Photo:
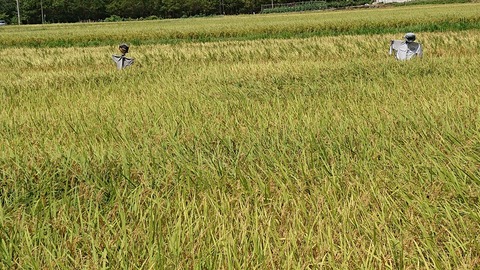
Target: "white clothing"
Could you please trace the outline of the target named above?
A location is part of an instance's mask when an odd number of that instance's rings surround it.
[[[394,50],[395,52],[395,56],[397,60],[409,60],[416,56],[421,57],[423,56],[422,45],[418,43],[414,42],[407,42],[403,40],[392,40],[391,42],[389,54],[391,55]]]
[[[123,55],[121,56],[116,55],[112,55],[112,59],[116,64],[118,70],[119,68],[119,70],[131,65],[134,63],[134,59],[128,58]]]

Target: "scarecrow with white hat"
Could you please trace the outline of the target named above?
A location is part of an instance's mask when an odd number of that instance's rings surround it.
[[[422,45],[420,43],[414,42],[416,39],[415,33],[408,33],[404,36],[404,40],[391,40],[390,45],[390,49],[389,54],[391,55],[395,50],[395,58],[398,60],[409,60],[417,56],[421,58],[423,55]]]

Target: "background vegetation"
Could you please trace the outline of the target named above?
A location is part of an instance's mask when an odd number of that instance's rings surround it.
[[[297,2],[293,0],[143,0],[139,1],[123,0],[19,0],[20,18],[22,24],[58,23],[73,22],[89,22],[133,20],[149,20],[163,18],[195,17],[200,16],[244,14],[260,13],[262,5],[266,5]],[[326,5],[310,4],[306,3],[301,9],[295,8],[286,9],[282,8],[265,9],[264,12],[275,12],[298,11],[313,9],[335,8],[359,5],[374,2],[366,0],[326,0]],[[10,24],[18,24],[16,0],[1,0],[0,5],[0,18]],[[474,2],[479,0],[414,0],[413,2],[419,1],[426,3]]]
[[[460,20],[479,22],[471,11],[479,8],[478,4],[453,5],[305,14],[306,21],[295,24],[298,15],[226,17],[221,25],[211,18],[162,21],[163,28],[214,36],[228,28],[232,36],[209,42],[183,42],[167,35],[157,44],[151,43],[152,22],[107,25],[133,31],[110,36],[112,45],[78,47],[91,37],[101,40],[109,30],[95,24],[36,27],[8,27],[1,31],[5,44],[0,51],[0,80],[0,268],[13,269],[256,269],[304,269],[324,267],[330,269],[409,269],[413,268],[470,269],[480,268],[480,175],[479,112],[480,32],[478,28],[443,32],[421,27],[442,17],[453,26]],[[414,18],[418,39],[425,47],[425,59],[399,63],[387,55],[389,40],[399,38],[410,15]],[[394,33],[309,36],[302,38],[295,36],[315,23],[344,30],[375,22],[394,13],[399,15],[391,19],[402,30]],[[118,72],[110,58],[119,42],[136,39],[140,45],[132,46],[130,55],[138,61],[131,68]],[[286,29],[294,34],[289,38],[243,39],[256,30],[255,25],[260,29]],[[34,34],[47,44],[67,33],[74,46],[47,46],[40,48],[27,42]]]
[[[248,15],[229,17],[191,18],[187,20],[164,20],[108,23],[92,23],[61,25],[56,24],[46,25],[11,26],[0,29],[0,46],[5,47],[31,47],[38,48],[45,47],[94,46],[105,45],[116,46],[120,40],[134,45],[149,44],[173,44],[181,42],[198,42],[246,40],[278,38],[302,38],[316,36],[391,34],[413,31],[445,31],[475,29],[480,29],[480,16],[476,8],[479,4],[457,4],[446,7],[442,5],[414,6],[407,8],[358,10],[352,10],[341,12],[318,12],[287,14],[274,14],[267,16],[258,14],[254,16]]]
[[[114,20],[156,18],[172,18],[228,14],[256,13],[260,12],[262,4],[271,4],[273,0],[144,0],[138,1],[116,0],[20,0],[21,23],[26,24],[37,24],[42,23],[42,9],[44,17],[43,21],[52,23],[67,22]],[[16,0],[0,1],[0,19],[6,20],[10,23],[18,23]],[[330,2],[349,3],[351,6],[361,0],[328,0]],[[284,3],[291,2],[294,0],[275,0],[274,3]]]
[[[291,2],[282,4],[266,5],[262,5],[262,9],[261,12],[265,14],[272,13],[295,12],[299,12],[315,10],[335,9],[340,8],[344,8],[352,6],[358,7],[362,7],[362,5],[372,4],[372,1],[368,0],[358,1],[353,2],[347,1],[311,1]]]

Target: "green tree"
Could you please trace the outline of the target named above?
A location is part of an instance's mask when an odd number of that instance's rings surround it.
[[[10,24],[11,23],[16,22],[17,15],[16,10],[16,2],[12,0],[0,0],[0,19],[5,21]]]
[[[163,0],[162,8],[161,9],[162,17],[169,18],[175,18],[182,17],[184,14],[184,10],[183,10],[185,2],[185,0]]]
[[[294,0],[264,0],[134,0],[136,1],[128,0],[20,0],[21,6],[22,23],[42,23],[42,7],[43,9],[44,19],[49,22],[75,22],[89,20],[103,20],[108,17],[115,15],[124,18],[144,18],[152,15],[165,18],[175,18],[202,15],[206,16],[217,14],[234,14],[255,13],[260,11],[261,5],[275,3],[282,3],[293,2]],[[15,0],[0,0],[0,18],[10,23],[16,21],[17,16]],[[367,1],[365,0],[326,0],[331,5],[347,5]]]

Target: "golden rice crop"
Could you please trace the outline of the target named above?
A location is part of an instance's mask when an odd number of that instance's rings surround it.
[[[478,30],[453,32],[417,32],[418,40],[425,46],[425,58],[400,63],[388,55],[389,39],[402,38],[400,34],[327,36],[323,37],[144,45],[131,47],[129,55],[138,61],[131,67],[118,72],[110,58],[117,46],[55,48],[5,48],[0,51],[0,66],[9,67],[0,73],[0,264],[3,268],[92,269],[207,268],[211,269],[294,268],[370,269],[375,268],[442,268],[473,269],[480,266],[479,185],[479,143],[480,34]]]

